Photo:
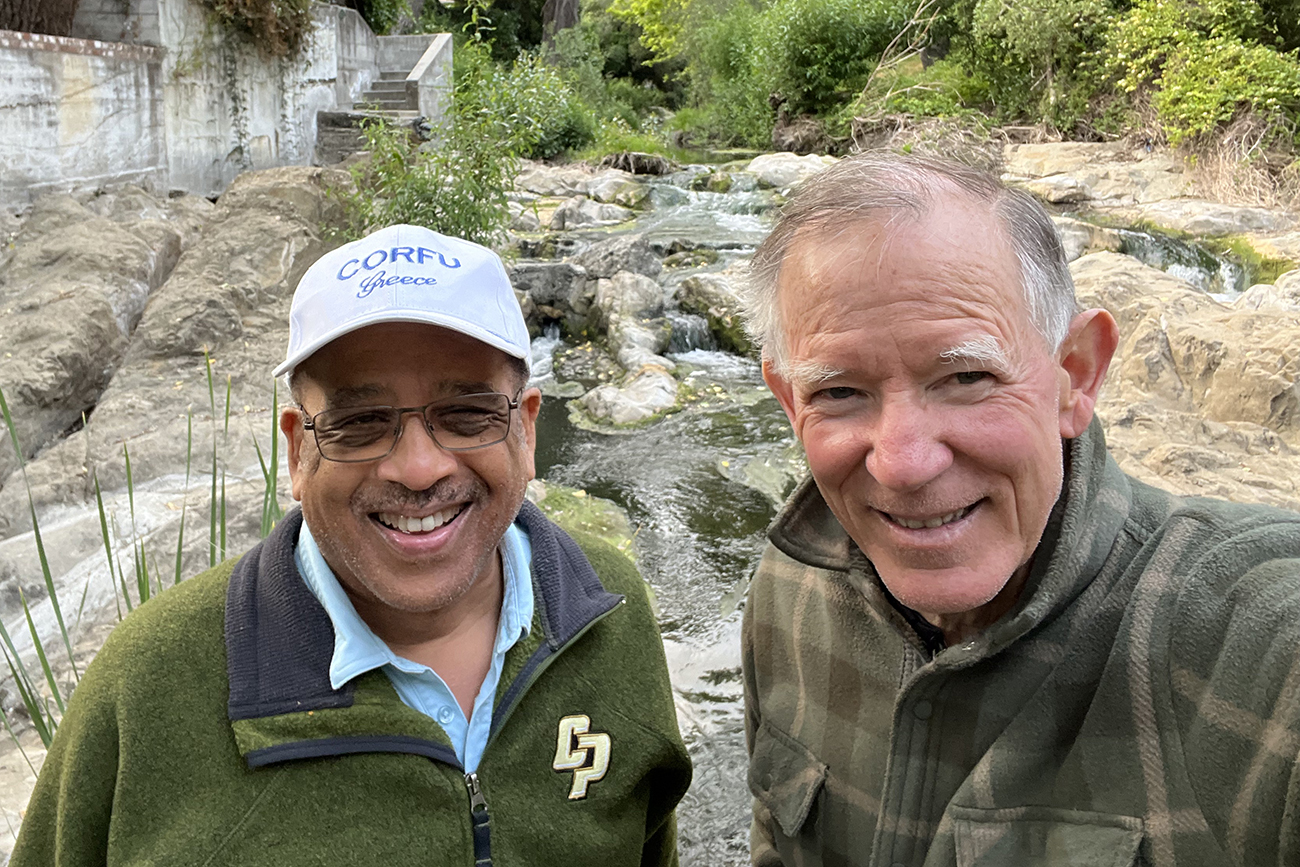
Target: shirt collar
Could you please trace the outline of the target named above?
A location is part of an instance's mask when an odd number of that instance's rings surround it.
[[[295,550],[295,562],[305,583],[324,608],[334,627],[335,641],[329,672],[331,687],[336,690],[361,674],[388,665],[409,673],[428,671],[427,667],[395,654],[369,627],[359,615],[336,577],[326,562],[305,520]],[[499,545],[503,567],[503,599],[493,651],[494,655],[502,655],[530,632],[535,602],[531,576],[531,544],[525,531],[517,524],[510,524]]]

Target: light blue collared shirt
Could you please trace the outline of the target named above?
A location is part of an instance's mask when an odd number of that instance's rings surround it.
[[[335,647],[329,671],[331,686],[335,689],[366,672],[382,667],[404,703],[434,719],[446,732],[466,774],[476,771],[489,737],[496,693],[506,652],[530,632],[535,602],[531,576],[532,547],[527,534],[519,524],[512,524],[503,536],[501,545],[504,591],[491,665],[474,702],[469,720],[443,679],[429,667],[397,655],[363,622],[321,553],[304,520],[294,558],[304,581],[325,609],[335,629]]]

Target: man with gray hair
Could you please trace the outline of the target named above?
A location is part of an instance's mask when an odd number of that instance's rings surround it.
[[[811,477],[796,490],[773,525],[746,604],[743,654],[755,865],[1180,865],[1300,864],[1300,514],[1171,495],[1126,476],[1110,457],[1093,410],[1119,335],[1106,310],[1077,311],[1069,272],[1050,217],[1033,198],[980,171],[934,159],[876,154],[842,160],[799,188],[752,262],[748,320],[763,349],[763,373],[806,451]]]

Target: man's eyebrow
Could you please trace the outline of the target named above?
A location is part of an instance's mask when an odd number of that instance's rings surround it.
[[[819,362],[809,361],[795,361],[784,365],[783,375],[787,381],[804,388],[810,388],[842,375],[844,371]]]
[[[966,341],[939,353],[939,358],[946,363],[969,363],[991,365],[1001,369],[1007,369],[1010,365],[1008,356],[1000,340],[992,335]]]
[[[326,396],[326,405],[331,408],[362,405],[382,396],[386,391],[377,384],[364,384],[366,385],[346,386],[329,391]]]

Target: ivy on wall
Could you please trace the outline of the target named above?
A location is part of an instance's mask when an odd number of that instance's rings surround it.
[[[200,0],[222,27],[246,37],[266,55],[273,57],[295,56],[305,45],[311,28],[310,0]]]

